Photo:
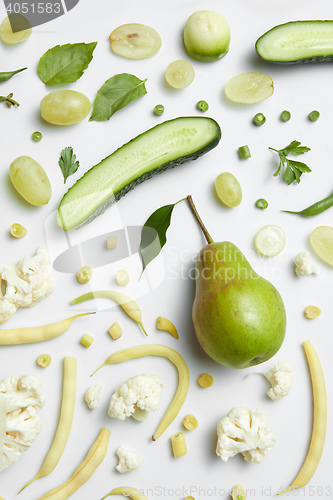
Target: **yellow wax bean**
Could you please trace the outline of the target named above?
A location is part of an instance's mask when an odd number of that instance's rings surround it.
[[[91,478],[98,466],[101,464],[105,457],[110,437],[110,430],[103,428],[83,461],[78,467],[68,481],[50,491],[37,500],[66,500]]]
[[[54,338],[66,332],[70,327],[74,319],[91,314],[96,314],[93,312],[89,312],[76,315],[58,322],[35,327],[26,327],[14,329],[0,329],[0,345],[14,345],[39,342]]]
[[[58,463],[65,449],[68,440],[72,425],[75,406],[77,374],[77,359],[70,357],[65,357],[63,365],[63,377],[62,398],[60,415],[56,433],[50,449],[37,475],[22,488],[19,493],[36,480],[50,474],[54,469]]]
[[[247,497],[245,488],[241,485],[237,484],[232,488],[231,493],[232,500],[246,500]]]
[[[129,317],[139,324],[143,331],[146,336],[148,336],[143,326],[142,321],[142,312],[139,306],[134,300],[122,293],[109,290],[100,290],[98,291],[92,291],[74,299],[70,302],[72,305],[96,298],[109,298],[117,302],[119,305]]]
[[[116,340],[122,336],[122,331],[120,325],[117,323],[119,322],[116,322],[112,324],[108,330],[108,332],[114,341],[115,340]]]
[[[140,490],[136,488],[135,488],[127,486],[123,487],[119,487],[114,489],[108,494],[100,500],[103,500],[109,496],[112,495],[123,495],[134,500],[148,500],[148,498],[144,495],[142,495]]]
[[[213,384],[213,377],[209,374],[204,373],[199,376],[197,381],[199,386],[203,388],[208,388],[212,386]]]
[[[283,493],[306,486],[313,476],[320,462],[324,446],[326,436],[327,416],[327,397],[325,380],[323,371],[320,360],[310,341],[304,341],[303,346],[309,368],[312,387],[313,399],[313,418],[311,438],[306,458],[298,474],[292,484]]]
[[[174,397],[168,409],[162,419],[155,433],[152,437],[153,442],[154,441],[159,438],[177,416],[187,396],[190,380],[189,370],[185,361],[181,355],[176,351],[167,346],[155,344],[151,344],[124,349],[113,354],[91,375],[93,375],[101,368],[106,365],[120,363],[132,359],[148,356],[160,356],[169,359],[176,367],[178,374],[178,386]]]
[[[186,429],[191,431],[196,429],[198,426],[198,422],[195,416],[191,414],[187,414],[184,418],[182,423],[183,425]]]
[[[173,435],[172,435],[171,439],[171,443],[173,455],[176,458],[183,456],[187,453],[187,449],[185,437],[183,433],[181,432],[180,432]]]
[[[45,368],[49,366],[51,362],[52,359],[50,354],[42,354],[38,357],[37,361],[37,365],[41,367],[41,368]]]
[[[81,338],[80,342],[83,346],[87,348],[90,347],[94,340],[95,339],[88,334],[86,334]]]
[[[321,309],[316,306],[309,305],[311,306],[307,306],[304,311],[304,315],[309,319],[313,319],[318,318],[321,313]]]
[[[179,336],[177,330],[171,321],[166,318],[159,316],[156,321],[156,325],[157,329],[168,332],[170,334],[175,338],[179,340]]]

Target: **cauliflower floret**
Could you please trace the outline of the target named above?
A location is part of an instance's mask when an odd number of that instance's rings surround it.
[[[246,461],[256,463],[260,463],[265,455],[271,452],[276,440],[275,434],[273,430],[267,426],[267,418],[264,412],[258,409],[252,409],[235,407],[227,415],[218,422],[217,428],[218,442],[217,440],[216,454],[225,462],[236,454],[241,453]]]
[[[103,385],[99,384],[98,385],[92,386],[88,388],[85,394],[85,401],[88,407],[88,408],[92,410],[97,408],[99,401],[102,386]]]
[[[292,385],[293,379],[293,370],[291,366],[288,362],[282,361],[277,362],[272,368],[263,374],[270,383],[272,387],[267,391],[267,396],[274,400],[278,400],[287,395]]]
[[[310,257],[310,254],[307,252],[300,252],[296,257],[294,262],[295,268],[295,273],[298,277],[307,275],[316,274],[320,274],[320,270],[318,266],[314,263]]]
[[[142,453],[137,453],[129,450],[125,447],[121,445],[116,452],[118,459],[118,465],[116,466],[116,470],[121,473],[125,473],[137,469],[141,465],[143,457]]]
[[[36,411],[45,405],[45,399],[40,381],[37,377],[30,375],[23,376],[14,376],[3,379],[0,383],[0,472],[8,467],[20,458],[22,452],[28,449],[41,430],[42,426],[42,422]]]
[[[9,263],[0,265],[0,324],[8,320],[16,311],[19,307],[28,308],[33,306],[52,292],[55,286],[54,276],[49,254],[45,248],[38,248],[35,256],[28,255],[16,264]],[[4,295],[1,289],[4,288]]]
[[[117,388],[110,401],[108,412],[109,416],[121,420],[125,420],[126,417],[135,416],[137,409],[147,412],[159,410],[160,399],[163,385],[161,380],[157,375],[143,374],[131,378]]]

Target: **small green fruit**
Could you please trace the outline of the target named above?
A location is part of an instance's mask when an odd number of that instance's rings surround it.
[[[230,38],[230,29],[227,21],[222,15],[216,12],[205,10],[200,10],[192,14],[187,20],[185,25],[183,34],[185,47],[190,55],[197,60],[208,62],[217,60],[225,56],[229,50]]]

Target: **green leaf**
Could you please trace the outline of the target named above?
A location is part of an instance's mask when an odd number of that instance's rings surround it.
[[[79,161],[76,160],[76,156],[73,152],[73,148],[71,147],[66,147],[61,151],[61,155],[58,162],[64,177],[64,184],[69,176],[73,174],[78,170],[79,166]]]
[[[284,163],[286,160],[285,156],[281,154],[280,157],[280,161],[279,166],[275,173],[274,172],[273,176],[277,176],[280,175],[282,167],[284,166]]]
[[[94,102],[92,114],[89,121],[100,121],[107,120],[117,111],[121,109],[133,101],[147,93],[145,86],[146,78],[145,80],[141,80],[135,76],[127,73],[123,73],[114,76],[108,79],[98,91]]]
[[[82,43],[58,45],[50,49],[40,58],[38,66],[38,74],[42,81],[47,85],[65,84],[75,82],[82,76],[84,71],[88,66],[92,59],[94,50],[98,42],[93,42],[91,43]]]
[[[27,69],[27,67],[25,67],[14,71],[6,72],[0,72],[0,82],[8,81],[11,78],[15,75]]]
[[[305,163],[293,160],[288,160],[288,163],[292,166],[296,168],[303,173],[306,172],[311,172],[311,170]]]
[[[281,151],[283,154],[287,156],[290,152],[291,153],[295,155],[300,155],[310,151],[310,148],[304,146],[300,146],[301,143],[300,142],[295,140],[296,141],[293,141],[286,147],[282,150]]]
[[[282,150],[284,154],[287,154],[292,150],[298,147],[301,143],[298,141],[294,140],[287,146]]]
[[[171,217],[175,205],[176,205],[187,198],[180,200],[174,204],[163,206],[152,213],[143,226],[141,234],[140,251],[143,263],[143,271],[152,260],[159,255],[160,252],[167,240],[166,235],[167,229],[170,227]]]
[[[293,160],[286,157],[290,154],[296,155],[300,155],[310,151],[310,148],[304,146],[300,146],[301,142],[294,140],[289,145],[284,148],[279,150],[270,147],[268,148],[278,153],[280,158],[280,163],[278,169],[274,172],[273,176],[277,176],[281,174],[282,167],[286,167],[283,177],[284,181],[290,185],[294,180],[299,184],[302,173],[307,172],[311,172],[311,170],[305,163]]]

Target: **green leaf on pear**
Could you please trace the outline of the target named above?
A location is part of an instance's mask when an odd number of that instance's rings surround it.
[[[171,222],[171,218],[174,207],[180,202],[185,200],[187,198],[184,198],[173,204],[166,205],[159,208],[154,212],[150,216],[145,223],[141,231],[140,252],[143,264],[143,272],[149,263],[157,257],[166,243],[167,239],[166,234]]]

